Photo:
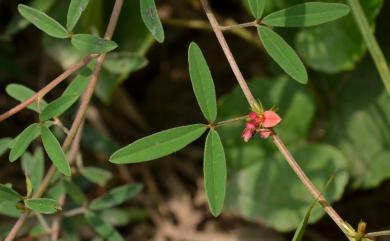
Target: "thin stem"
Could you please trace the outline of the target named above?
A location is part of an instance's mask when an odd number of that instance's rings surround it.
[[[17,113],[25,108],[36,100],[40,99],[44,96],[59,84],[73,73],[82,67],[88,64],[94,57],[92,56],[88,56],[72,66],[64,72],[35,94],[26,100],[11,109],[4,113],[0,115],[0,122],[3,121]]]
[[[301,181],[309,191],[313,197],[317,199],[320,204],[326,212],[339,227],[342,230],[344,230],[344,222],[343,220],[327,201],[323,195],[319,192],[310,180],[306,175],[294,158],[277,134],[273,134],[272,137],[274,143],[277,147],[280,152],[284,157],[290,166]]]
[[[50,228],[48,224],[44,218],[40,213],[34,212],[35,215],[43,228],[44,228],[45,232],[49,233],[51,232]]]
[[[255,27],[259,26],[258,25],[257,21],[251,21],[253,22],[242,23],[233,25],[225,26],[220,26],[219,28],[223,31],[224,31],[240,28]]]
[[[373,33],[366,16],[358,0],[348,0],[350,5],[356,22],[364,39],[381,77],[387,91],[390,96],[390,71],[388,65],[381,49]]]
[[[215,124],[214,123],[214,127],[218,127],[231,124],[235,122],[242,121],[240,120],[244,120],[249,117],[248,116],[248,115],[243,115],[245,116],[242,116],[226,120],[219,122]]]
[[[76,208],[68,211],[64,213],[63,214],[64,217],[72,217],[78,215],[83,214],[88,210],[84,207],[79,207],[81,208]]]
[[[26,220],[29,214],[29,212],[22,214],[14,225],[11,230],[8,234],[4,241],[10,241],[14,240],[14,239]]]
[[[237,64],[228,45],[224,36],[214,15],[212,12],[207,0],[200,0],[206,13],[208,19],[218,40],[229,63],[247,100],[251,107],[255,101],[255,100]]]
[[[386,231],[382,231],[372,232],[366,233],[364,237],[371,238],[381,236],[390,236],[390,230],[384,230]]]
[[[202,20],[198,20],[178,19],[172,19],[166,18],[168,19],[162,19],[162,20],[164,24],[173,26],[186,28],[195,29],[206,31],[213,31],[213,29],[211,28],[209,23]],[[263,49],[261,42],[259,40],[258,36],[253,34],[253,33],[246,29],[240,28],[233,28],[229,33],[233,34],[243,39],[244,40],[260,49]],[[236,24],[234,21],[230,20],[225,22],[228,24],[232,24],[232,25]]]

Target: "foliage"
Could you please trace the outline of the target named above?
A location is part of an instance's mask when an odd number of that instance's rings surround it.
[[[310,186],[301,184],[299,177],[306,174],[315,187],[324,187],[330,176],[336,176],[324,195],[330,204],[341,199],[345,190],[375,188],[390,177],[389,154],[390,136],[388,130],[390,100],[371,64],[366,61],[359,63],[366,51],[366,45],[376,41],[371,34],[367,41],[368,25],[361,29],[367,43],[361,37],[348,5],[331,1],[309,2],[301,0],[288,1],[242,0],[248,12],[237,12],[237,19],[251,18],[249,22],[223,28],[213,21],[214,16],[204,0],[202,5],[240,85],[231,89],[225,77],[225,67],[211,53],[212,47],[201,40],[189,41],[165,24],[208,30],[200,21],[175,20],[175,7],[157,6],[154,0],[112,2],[101,0],[42,1],[33,0],[24,4],[13,3],[18,13],[7,25],[0,42],[0,49],[20,49],[14,40],[37,28],[43,33],[36,40],[49,64],[42,63],[43,78],[56,72],[53,62],[66,71],[48,84],[42,89],[34,92],[33,84],[23,81],[28,70],[20,61],[0,57],[0,66],[12,80],[6,83],[5,91],[19,106],[0,117],[3,121],[26,107],[34,112],[27,112],[35,118],[23,121],[24,129],[6,130],[8,137],[0,139],[0,155],[8,156],[11,173],[20,172],[16,177],[0,181],[0,214],[21,221],[32,213],[37,217],[21,230],[29,238],[46,240],[46,236],[63,240],[126,240],[129,223],[150,219],[163,235],[176,231],[169,224],[159,225],[161,217],[174,223],[181,223],[184,215],[197,220],[196,229],[207,227],[209,213],[216,218],[223,213],[232,214],[249,221],[261,220],[265,225],[282,232],[297,229],[293,240],[302,240],[307,224],[317,222],[324,214]],[[249,39],[262,49],[263,58],[248,45],[242,52],[243,57],[248,50],[254,64],[262,64],[267,77],[255,73],[247,83],[243,81],[223,37],[222,29],[230,30],[240,38],[231,40],[238,46],[242,39]],[[162,97],[174,99],[173,107],[183,102],[184,110],[164,117],[175,123],[192,122],[163,130],[149,123],[160,123],[155,106],[141,105],[138,100],[151,98],[155,101]],[[173,83],[182,88],[170,98],[160,89],[148,95],[140,89],[152,89],[153,83],[161,75],[166,78],[190,79],[191,83]],[[363,9],[372,30],[383,4],[382,0],[362,1]],[[368,240],[364,231],[357,231],[340,230],[350,238]],[[188,204],[176,207],[177,198],[164,198],[172,191]],[[199,12],[196,4],[190,1],[177,4]],[[7,223],[0,231],[0,239],[11,229]],[[193,183],[205,185],[200,192],[192,190]],[[272,114],[274,124],[266,126],[267,114]],[[204,162],[180,162],[186,158],[200,159]],[[199,105],[198,111],[187,103],[188,99]],[[187,56],[179,51],[188,44]],[[60,225],[59,234],[49,228]],[[255,26],[256,31],[237,28]],[[226,221],[231,215],[222,215],[219,220]],[[160,173],[162,177],[161,183],[154,180]],[[239,61],[245,71],[251,69]],[[281,145],[276,141],[279,135],[283,141]],[[185,43],[173,47],[174,41]],[[150,48],[156,42],[165,44]],[[180,170],[179,178],[175,177],[176,169]],[[376,56],[383,53],[376,47]],[[241,60],[241,53],[232,51]],[[91,94],[96,96],[91,105]],[[68,76],[71,82],[63,84]],[[245,138],[245,129],[251,135]],[[176,55],[183,55],[177,62]],[[218,5],[212,7],[221,12]],[[153,163],[140,164],[159,159]],[[267,65],[268,57],[273,60]]]

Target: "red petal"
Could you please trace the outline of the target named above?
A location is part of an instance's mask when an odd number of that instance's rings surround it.
[[[259,132],[260,137],[263,139],[267,139],[272,133],[272,131],[268,130],[263,130]]]
[[[263,114],[263,124],[262,122],[263,127],[268,128],[272,128],[279,124],[281,120],[280,116],[273,111],[265,111]]]
[[[257,113],[252,111],[253,112],[250,112],[248,116],[249,116],[249,119],[254,120],[257,118]]]
[[[245,128],[243,132],[241,137],[242,137],[245,142],[248,142],[250,138],[251,138],[253,134],[252,130]]]

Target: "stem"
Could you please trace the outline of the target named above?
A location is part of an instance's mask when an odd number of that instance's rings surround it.
[[[257,21],[254,21],[250,22],[238,24],[226,26],[219,26],[220,30],[224,31],[240,28],[255,27],[259,26],[258,25]]]
[[[330,205],[320,192],[316,188],[300,167],[286,147],[280,138],[273,132],[272,137],[274,143],[282,154],[293,170],[314,198],[321,204],[325,211],[345,234],[345,224],[342,218],[338,214]],[[224,51],[229,63],[235,74],[239,84],[247,99],[251,107],[254,100],[253,96],[245,81],[242,76],[241,72],[233,56],[232,55],[215,18],[208,4],[207,0],[200,0],[202,4],[207,16],[214,31],[217,36],[219,42]]]
[[[320,204],[326,212],[339,227],[342,231],[344,226],[344,222],[343,220],[327,201],[323,195],[319,192],[310,180],[306,175],[294,158],[277,134],[273,134],[272,137],[274,143],[277,147],[295,173],[301,181],[309,191],[315,199],[317,199]]]
[[[378,71],[381,77],[387,91],[390,96],[390,71],[388,65],[381,49],[375,37],[362,8],[358,0],[348,0],[349,4],[351,7],[353,15],[367,46],[374,61]]]
[[[207,31],[212,31],[212,29],[209,24],[209,23],[201,20],[197,20],[177,19],[170,19],[166,18],[168,19],[162,19],[163,23],[164,24],[173,26],[177,27],[181,27],[200,30]],[[263,49],[261,42],[259,40],[258,36],[249,31],[249,30],[241,28],[234,28],[232,29],[231,29],[230,33],[235,35],[251,44],[260,49]],[[237,24],[233,21],[231,20],[229,21],[225,21],[228,23],[232,22],[231,25]]]
[[[364,237],[371,238],[381,236],[389,236],[390,234],[390,230],[384,230],[386,231],[381,231],[366,233]]]
[[[72,217],[78,215],[83,214],[88,210],[84,207],[79,207],[81,208],[76,208],[68,211],[63,214],[64,217]]]
[[[34,214],[35,214],[42,227],[43,227],[46,233],[50,233],[51,232],[50,228],[48,224],[44,218],[40,213],[35,212]]]
[[[17,113],[25,108],[36,100],[42,98],[49,92],[59,84],[73,73],[82,67],[88,64],[94,57],[92,56],[88,56],[72,66],[64,72],[35,94],[23,102],[4,113],[0,115],[0,122],[3,121]]]
[[[73,140],[81,124],[84,119],[90,101],[93,95],[94,91],[103,63],[105,59],[105,54],[103,54],[98,57],[97,61],[92,77],[82,98],[81,104],[69,132],[69,134],[65,140],[63,144],[68,147]],[[116,0],[112,12],[104,38],[107,39],[111,39],[114,31],[116,27],[119,16],[124,0]]]
[[[230,65],[247,100],[251,107],[255,100],[237,64],[228,45],[224,36],[214,15],[212,12],[207,0],[200,0],[206,13],[208,19],[217,38]]]
[[[103,54],[98,57],[96,66],[92,77],[89,83],[86,91],[82,98],[80,107],[67,137],[62,146],[64,153],[73,141],[81,125],[90,100],[92,96],[101,67],[105,57],[105,54]],[[113,9],[108,25],[105,36],[106,39],[111,39],[116,26],[123,3],[124,0],[116,0]],[[35,197],[39,197],[43,195],[49,185],[51,179],[56,172],[56,168],[52,165],[49,170],[39,187],[37,191],[33,196]],[[23,225],[30,212],[27,212],[20,217],[17,221],[4,241],[13,241],[15,238],[18,232]],[[30,98],[32,103],[35,99]],[[87,64],[86,62],[82,67]],[[51,89],[46,92],[47,94]]]
[[[219,122],[214,125],[215,128],[218,127],[231,124],[232,123],[240,121],[245,119],[248,118],[248,115],[243,115],[245,116],[242,116],[226,120]]]

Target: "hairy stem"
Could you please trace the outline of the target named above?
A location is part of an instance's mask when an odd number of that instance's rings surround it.
[[[280,138],[274,133],[272,136],[274,143],[282,154],[301,181],[310,192],[314,199],[318,199],[320,203],[326,212],[333,220],[345,234],[344,227],[345,225],[343,220],[338,214],[330,205],[320,192],[316,188],[300,167],[286,147]],[[225,54],[232,69],[235,74],[239,84],[247,99],[250,105],[253,105],[254,98],[244,79],[238,66],[229,48],[217,22],[207,1],[208,0],[200,0],[202,4],[210,23]]]

